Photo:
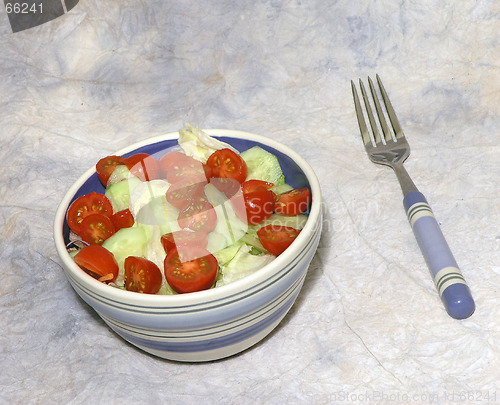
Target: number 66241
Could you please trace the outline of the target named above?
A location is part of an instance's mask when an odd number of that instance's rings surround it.
[[[6,11],[9,15],[11,13],[18,14],[35,14],[43,12],[43,4],[41,3],[38,4],[34,3],[30,5],[29,3],[13,3],[9,2],[5,4]]]

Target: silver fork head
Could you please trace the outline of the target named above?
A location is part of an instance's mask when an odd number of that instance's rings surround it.
[[[387,165],[392,167],[398,164],[402,164],[410,154],[410,148],[384,87],[378,74],[377,73],[376,78],[385,107],[386,112],[392,127],[392,132],[388,125],[378,97],[376,89],[371,79],[368,77],[369,86],[381,130],[380,132],[372,110],[368,96],[361,78],[359,84],[371,129],[372,129],[372,135],[371,137],[365,120],[360,102],[355,85],[352,80],[351,83],[356,113],[364,145],[369,157],[374,163]]]

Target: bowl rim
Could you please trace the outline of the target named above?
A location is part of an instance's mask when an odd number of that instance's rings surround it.
[[[288,249],[258,271],[231,283],[212,289],[187,294],[167,295],[140,294],[109,286],[93,278],[78,267],[67,251],[62,232],[67,209],[75,194],[88,178],[95,173],[95,166],[85,171],[70,187],[60,202],[55,215],[53,230],[56,249],[67,277],[71,277],[95,293],[114,301],[142,307],[174,307],[205,303],[213,301],[222,300],[252,288],[270,279],[289,263],[297,258],[297,249]],[[206,134],[213,136],[221,136],[254,141],[273,148],[290,157],[300,168],[304,173],[308,181],[313,196],[308,219],[304,227],[295,240],[291,245],[302,249],[314,235],[317,228],[317,224],[321,219],[322,200],[319,180],[311,167],[301,156],[288,146],[267,137],[244,131],[225,129],[202,129]],[[122,155],[144,146],[167,140],[178,139],[179,132],[175,131],[145,139],[118,150],[111,154]]]

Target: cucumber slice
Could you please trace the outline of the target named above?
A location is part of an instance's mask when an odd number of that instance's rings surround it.
[[[106,240],[104,242],[102,246],[112,252],[118,262],[122,261],[123,262],[127,256],[144,256],[144,250],[149,240],[149,234],[142,226],[133,226],[135,227],[122,228]]]
[[[117,212],[129,208],[129,201],[130,195],[137,186],[142,183],[141,180],[136,177],[131,177],[131,178],[117,182],[111,185],[106,189],[105,194],[110,201],[112,205],[114,212]]]
[[[143,257],[147,245],[150,239],[150,234],[141,225],[128,228],[122,228],[106,240],[104,242],[102,246],[108,250],[114,255],[119,267],[119,274],[115,283],[118,285],[123,282],[124,272],[124,262],[127,256],[136,256]]]
[[[271,192],[272,191],[277,195],[279,195],[289,191],[293,190],[293,187],[288,184],[283,184],[281,185],[275,186],[271,188]]]
[[[255,146],[241,153],[241,156],[247,164],[248,170],[247,180],[252,179],[261,180],[272,183],[276,186],[285,184],[285,179],[278,160],[276,156],[258,146]]]
[[[112,184],[119,182],[123,180],[126,180],[132,177],[134,177],[126,165],[118,165],[113,171],[109,178],[107,186],[108,187]]]

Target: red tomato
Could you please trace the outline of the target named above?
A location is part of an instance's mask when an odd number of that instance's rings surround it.
[[[171,250],[167,255],[164,261],[164,271],[166,279],[170,286],[178,293],[185,293],[205,290],[211,287],[216,281],[218,270],[218,263],[216,259],[210,252],[203,248],[191,246],[189,249],[184,249],[180,252],[176,249]]]
[[[115,228],[110,218],[102,214],[95,213],[89,215],[84,218],[81,224],[80,236],[85,243],[93,244],[102,245],[103,242],[115,233]]]
[[[270,224],[258,230],[257,233],[258,237],[264,248],[272,254],[276,256],[280,255],[286,248],[288,248],[298,235],[301,231],[290,227],[283,226]]]
[[[121,211],[117,212],[110,217],[111,220],[114,226],[116,231],[120,230],[119,229],[131,227],[133,226],[135,222],[134,218],[129,209],[126,209]]]
[[[240,183],[243,183],[247,177],[248,171],[247,165],[240,155],[229,149],[228,148],[218,150],[211,154],[207,161],[207,165],[212,169],[212,176],[222,178],[231,178],[236,180]]]
[[[136,176],[143,181],[150,181],[159,178],[160,170],[160,166],[158,160],[152,156],[146,153],[138,153],[126,158],[125,159],[125,163],[132,174]]]
[[[275,210],[277,213],[282,214],[288,216],[294,216],[299,214],[303,212],[308,208],[310,201],[310,192],[308,188],[299,188],[301,189],[296,189],[280,194],[277,198]]]
[[[151,294],[156,294],[160,288],[163,281],[160,269],[158,267],[155,263],[143,258],[134,256],[129,256],[124,260],[125,278],[125,285],[127,290],[140,293]]]
[[[171,185],[168,189],[166,193],[166,198],[169,203],[176,207],[180,209],[185,205],[188,200],[197,199],[203,196],[205,183],[207,182],[195,183],[181,181]]]
[[[188,201],[180,210],[177,221],[179,225],[182,229],[193,231],[202,231],[206,233],[210,232],[215,228],[217,221],[217,215],[213,206],[204,198],[202,197],[196,200]]]
[[[270,190],[259,188],[247,194],[243,194],[245,203],[247,223],[253,225],[260,223],[267,219],[273,214],[275,206],[275,194]]]
[[[214,186],[220,191],[225,194],[228,199],[234,196],[241,188],[241,184],[237,180],[229,178],[212,177],[209,182]]]
[[[118,265],[112,253],[106,249],[99,245],[90,245],[83,248],[75,255],[74,259],[78,266],[84,270],[87,273],[100,281],[107,282],[115,281],[119,271]]]
[[[110,155],[112,156],[107,156],[99,160],[96,166],[96,170],[98,177],[102,184],[106,187],[109,180],[109,178],[117,166],[121,165],[125,165],[125,159],[120,156]]]
[[[255,179],[244,182],[241,186],[243,198],[243,204],[240,199],[242,198],[231,201],[236,214],[240,219],[252,225],[260,223],[271,216],[274,212],[275,198],[275,194],[269,190],[275,184]]]
[[[201,183],[206,182],[211,176],[211,171],[209,167],[201,162],[180,152],[174,152],[169,152],[160,159],[160,165],[164,175],[169,182],[173,184],[182,181],[186,183]]]
[[[268,189],[272,188],[275,184],[268,182],[260,180],[252,179],[251,180],[245,181],[242,185],[242,189],[244,194],[247,194],[251,192],[256,191],[260,189]]]
[[[159,159],[159,162],[161,170],[164,176],[168,175],[167,174],[170,170],[171,166],[175,166],[180,164],[180,163],[188,156],[183,153],[178,151],[170,151],[172,152],[168,152]]]
[[[76,234],[80,234],[82,221],[87,216],[91,214],[97,213],[109,216],[113,215],[113,209],[111,204],[107,197],[103,194],[93,192],[80,197],[72,203],[67,212],[67,221],[68,225]]]
[[[161,242],[163,246],[166,253],[175,248],[181,246],[196,246],[206,248],[208,241],[207,234],[204,232],[196,232],[185,230],[181,230],[162,235]]]

